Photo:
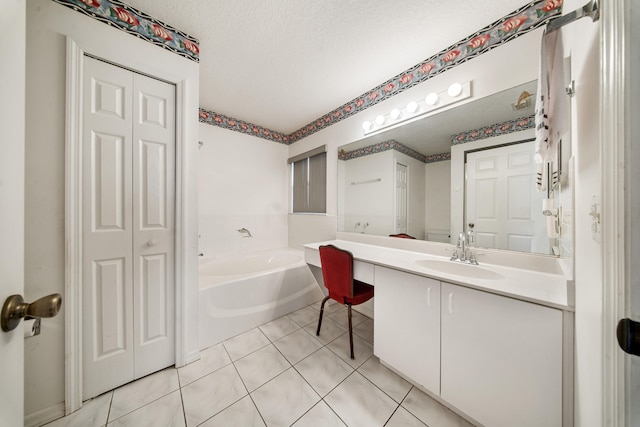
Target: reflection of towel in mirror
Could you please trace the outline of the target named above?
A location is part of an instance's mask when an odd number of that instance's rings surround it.
[[[564,82],[564,51],[560,29],[549,33],[545,32],[541,40],[540,71],[536,98],[535,121],[536,126],[535,157],[537,165],[537,179],[536,186],[539,191],[545,191],[550,180],[553,186],[558,181],[558,153],[561,136],[568,131],[570,118],[569,105],[569,98],[566,94]],[[548,172],[552,173],[550,177],[546,176]]]

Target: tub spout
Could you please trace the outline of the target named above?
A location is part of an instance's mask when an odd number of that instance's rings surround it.
[[[242,237],[252,237],[252,236],[249,230],[243,227],[243,228],[237,230],[238,232],[246,234]]]

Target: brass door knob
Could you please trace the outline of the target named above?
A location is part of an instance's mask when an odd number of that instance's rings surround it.
[[[52,294],[41,298],[32,303],[25,303],[21,295],[13,295],[7,298],[0,313],[0,326],[4,332],[8,332],[16,328],[23,317],[32,318],[43,318],[54,317],[60,310],[62,302],[62,296],[59,294]]]

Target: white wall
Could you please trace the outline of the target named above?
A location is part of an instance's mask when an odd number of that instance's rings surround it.
[[[192,354],[197,350],[197,204],[198,78],[199,66],[191,61],[48,0],[28,0],[27,5],[26,130],[25,277],[25,295],[27,302],[56,291],[65,297],[65,99],[66,77],[66,35],[72,37],[85,51],[172,82],[185,82],[187,89],[184,101],[187,105],[184,117],[179,118],[183,126],[184,148],[180,166],[183,170],[182,189],[193,189],[184,193],[185,218],[183,267],[185,277],[183,301],[185,311],[184,326],[189,331],[182,338],[185,350]],[[67,308],[63,301],[62,312],[57,318],[43,320],[41,335],[25,340],[25,414],[47,417],[46,412],[51,408],[59,408],[65,399],[65,319],[64,312]]]
[[[344,188],[344,231],[368,234],[387,235],[392,233],[393,229],[394,203],[394,155],[392,149],[377,153],[349,160],[341,163],[345,163],[344,180],[342,184]],[[379,179],[381,181],[364,182]]]
[[[603,294],[602,271],[602,253],[600,244],[592,238],[590,208],[593,196],[601,195],[601,182],[599,126],[599,90],[601,71],[599,52],[600,23],[592,23],[590,19],[583,19],[562,28],[566,56],[571,55],[572,77],[576,82],[575,96],[572,100],[572,151],[575,158],[575,247],[574,251],[576,303],[575,324],[575,426],[602,426],[602,378],[603,374],[602,341],[602,304]],[[567,12],[582,7],[584,2],[577,0],[567,0],[562,8]]]
[[[199,252],[207,256],[219,256],[288,246],[288,227],[287,223],[289,170],[287,165],[288,147],[285,145],[201,123],[199,140],[203,143],[198,152],[199,172],[198,192],[199,196]],[[236,230],[243,228],[248,228],[253,237],[249,238]]]

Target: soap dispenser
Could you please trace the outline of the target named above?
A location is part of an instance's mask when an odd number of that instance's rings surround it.
[[[467,236],[466,240],[467,246],[468,247],[470,248],[475,246],[475,238],[474,223],[469,223],[468,226]]]

